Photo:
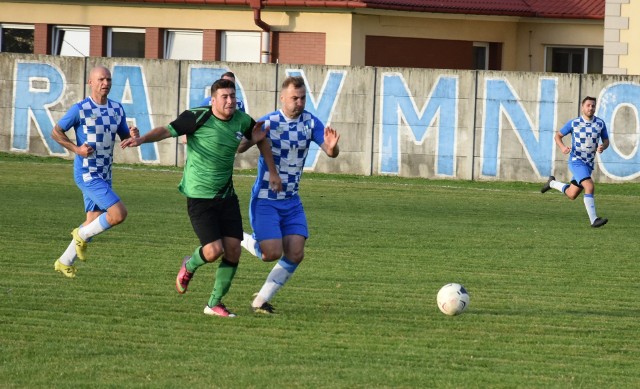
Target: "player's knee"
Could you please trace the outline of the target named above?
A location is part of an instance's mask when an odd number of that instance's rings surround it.
[[[285,252],[285,255],[289,261],[298,264],[300,264],[304,258],[304,252],[301,252],[297,253],[292,253],[286,254]]]
[[[109,209],[107,213],[107,220],[111,226],[114,226],[122,223],[127,218],[128,214],[126,207],[119,202],[119,205],[114,206]]]
[[[571,200],[575,200],[578,197],[579,193],[575,193],[571,192],[573,193],[565,193],[567,197]]]
[[[241,255],[241,246],[239,245],[236,247],[226,247],[224,251],[224,257],[227,261],[231,263],[236,264],[238,263]]]
[[[223,252],[222,245],[214,242],[203,246],[202,251],[203,260],[207,262],[214,262],[221,256]]]
[[[280,259],[282,256],[282,250],[274,249],[268,249],[262,251],[262,260],[268,262],[274,261]]]

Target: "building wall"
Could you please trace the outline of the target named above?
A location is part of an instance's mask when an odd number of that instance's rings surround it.
[[[515,60],[518,48],[516,44],[516,26],[515,19],[503,17],[494,17],[489,20],[474,16],[454,15],[427,15],[404,13],[403,16],[375,15],[357,15],[354,19],[354,29],[353,44],[354,48],[362,48],[358,51],[354,51],[352,65],[357,66],[366,65],[364,47],[365,49],[368,36],[402,37],[441,40],[464,41],[470,44],[474,42],[502,42],[502,70],[515,70]],[[424,55],[442,55],[438,51]]]
[[[640,4],[637,0],[633,1],[628,0],[620,5],[622,17],[627,18],[628,28],[620,30],[620,43],[627,45],[627,53],[620,55],[619,62],[619,67],[626,70],[625,74],[634,75],[640,75]]]
[[[544,71],[544,45],[552,45],[603,46],[603,21],[559,20],[490,16],[418,13],[361,9],[350,12],[323,12],[319,10],[276,10],[266,7],[261,11],[262,19],[271,26],[276,36],[279,32],[286,41],[278,43],[288,44],[286,33],[294,32],[324,36],[324,46],[317,43],[318,55],[306,56],[312,64],[320,63],[341,66],[366,66],[367,36],[377,36],[416,39],[449,40],[460,42],[491,42],[501,44],[502,60],[494,68],[513,71]],[[160,57],[161,29],[195,29],[205,31],[203,54],[203,60],[219,60],[219,33],[224,30],[243,31],[260,31],[254,22],[252,10],[228,7],[218,9],[165,5],[131,5],[123,2],[120,6],[102,5],[98,2],[85,5],[12,2],[0,2],[0,22],[45,25],[76,25],[91,26],[91,56],[104,56],[105,27],[138,27],[159,35],[148,38],[152,44],[148,58]],[[298,62],[294,52],[287,52],[282,62]],[[46,49],[39,43],[37,53],[45,53]],[[609,0],[623,2],[626,0]]]
[[[326,39],[324,33],[296,32],[278,32],[274,34],[273,56],[280,62],[289,63],[316,64],[321,65],[325,64]]]
[[[119,6],[108,6],[96,4],[81,5],[40,4],[0,2],[0,22],[45,25],[69,25],[92,26],[91,56],[104,56],[105,40],[105,32],[103,27],[118,27],[143,28],[155,35],[147,38],[147,47],[151,43],[147,58],[158,58],[162,44],[161,29],[193,29],[205,31],[203,60],[219,60],[219,31],[260,31],[253,21],[253,13],[249,7],[245,10],[180,8],[151,6],[142,7],[123,4]],[[310,57],[312,61],[307,63],[319,63],[320,58],[325,63],[335,65],[350,65],[351,47],[349,39],[351,14],[296,12],[276,12],[265,10],[262,14],[262,19],[271,26],[273,31],[308,33],[315,35],[305,37],[297,36],[294,41],[301,44],[312,43],[320,52]],[[280,50],[287,60],[295,60],[296,52]],[[284,33],[284,47],[293,41]],[[37,54],[44,54],[46,50],[39,47]],[[324,36],[324,42],[317,41],[320,36]]]
[[[602,47],[604,43],[603,38],[603,23],[599,21],[590,21],[542,20],[527,19],[518,25],[516,45],[518,49],[514,69],[520,71],[544,72],[545,68],[545,47],[550,46],[573,46],[584,47],[589,46]]]
[[[624,33],[629,31],[629,14],[623,14],[623,5],[628,4],[630,0],[607,0],[605,8],[604,44],[603,67],[603,74],[628,74],[628,69],[621,62],[621,58],[629,54],[629,41],[624,39],[630,38]],[[624,10],[629,10],[626,6]]]
[[[444,40],[433,39],[379,36],[367,35],[366,40],[366,48],[365,65],[373,66],[411,67],[424,68],[451,69],[472,69],[472,56],[473,42],[448,39]]]
[[[336,160],[324,156],[316,145],[310,149],[305,167],[316,172],[367,175],[395,175],[407,177],[542,182],[551,174],[562,180],[570,179],[567,160],[554,143],[554,134],[564,123],[578,115],[581,99],[587,94],[598,98],[597,115],[606,121],[612,146],[598,157],[594,177],[599,182],[640,181],[640,117],[640,76],[559,74],[552,73],[446,70],[388,67],[354,67],[318,65],[264,64],[93,57],[85,58],[0,53],[0,144],[0,151],[72,158],[69,153],[51,139],[51,130],[72,104],[84,98],[88,92],[86,82],[88,69],[97,64],[103,64],[112,70],[113,86],[109,97],[123,103],[128,118],[143,134],[155,127],[168,124],[184,109],[199,105],[213,81],[230,69],[236,74],[237,95],[244,101],[247,113],[257,119],[279,107],[279,85],[287,75],[303,75],[307,88],[307,110],[340,132],[340,157]],[[172,138],[135,149],[114,151],[117,162],[169,165],[183,165],[185,157],[185,144]],[[237,159],[238,168],[254,168],[258,151],[254,148]]]

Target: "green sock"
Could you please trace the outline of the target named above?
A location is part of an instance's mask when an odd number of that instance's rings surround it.
[[[211,296],[208,303],[211,308],[217,305],[230,289],[232,281],[236,273],[238,265],[230,263],[223,257],[219,266],[216,273],[216,278]]]
[[[203,246],[198,246],[200,247],[197,247],[189,260],[186,264],[186,268],[190,273],[194,273],[197,269],[198,268],[207,263],[206,262],[203,258],[202,258],[200,254],[202,247]]]

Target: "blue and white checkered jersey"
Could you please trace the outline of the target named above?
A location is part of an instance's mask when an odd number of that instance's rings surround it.
[[[299,184],[311,142],[315,142],[319,146],[324,143],[324,124],[316,117],[305,110],[298,118],[292,120],[285,117],[282,111],[278,110],[262,117],[257,121],[265,121],[264,126],[269,128],[268,136],[271,142],[271,147],[275,164],[282,181],[283,191],[278,193],[269,190],[269,170],[261,154],[258,163],[258,171],[255,183],[252,190],[252,198],[270,199],[275,200],[287,199],[297,195]]]
[[[603,120],[595,116],[590,122],[586,120],[581,116],[566,123],[559,131],[563,136],[571,133],[572,137],[572,143],[570,161],[582,161],[593,169],[599,139],[608,139],[608,135],[606,126]]]
[[[109,99],[105,105],[98,105],[89,96],[80,102],[73,105],[57,124],[66,132],[71,128],[75,128],[76,142],[78,146],[86,143],[94,149],[94,153],[85,158],[77,154],[74,163],[74,176],[78,179],[87,182],[95,178],[100,178],[111,182],[111,169],[116,133],[120,138],[129,135],[129,128],[126,122],[126,115],[121,104]]]

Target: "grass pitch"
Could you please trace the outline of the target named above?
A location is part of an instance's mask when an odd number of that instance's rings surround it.
[[[176,189],[181,169],[122,166],[114,168],[114,186],[130,212],[125,223],[95,238],[89,247],[89,262],[80,265],[77,279],[70,280],[53,271],[53,262],[69,244],[71,229],[84,220],[81,194],[72,181],[72,167],[69,161],[0,154],[0,268],[0,387],[54,387],[331,388],[640,388],[640,298],[637,232],[640,184],[597,185],[596,203],[600,214],[611,221],[603,228],[591,229],[581,199],[571,202],[555,191],[539,194],[540,183],[492,183],[304,174],[301,193],[311,229],[304,262],[273,302],[280,314],[271,317],[257,316],[249,311],[250,296],[259,289],[271,267],[243,252],[240,268],[225,303],[240,316],[235,319],[213,318],[201,313],[212,289],[216,265],[201,267],[185,295],[177,295],[173,284],[183,256],[191,253],[197,244],[186,213],[186,202]],[[459,317],[441,315],[434,301],[439,288],[450,281],[464,284],[471,296],[470,308]],[[237,171],[235,181],[248,229],[246,210],[253,174]]]

